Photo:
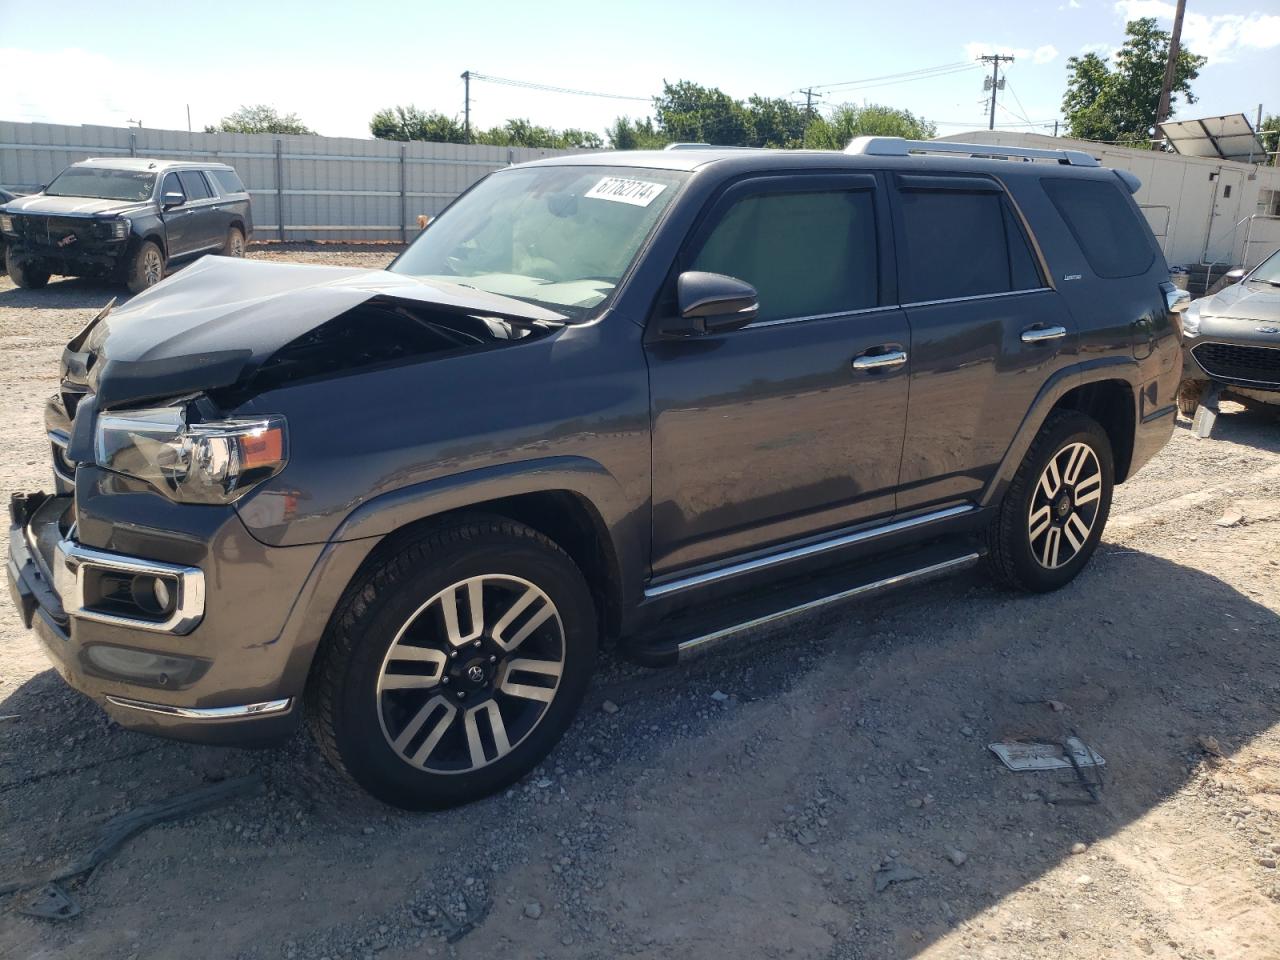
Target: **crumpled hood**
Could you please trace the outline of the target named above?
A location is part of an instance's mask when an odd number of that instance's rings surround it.
[[[48,196],[40,194],[18,197],[2,205],[5,212],[13,214],[26,214],[46,216],[70,216],[91,217],[123,214],[151,205],[146,201],[142,202],[76,197]]]
[[[1271,324],[1280,323],[1280,288],[1261,282],[1243,282],[1227,287],[1212,297],[1200,302],[1199,312],[1202,319],[1215,317],[1254,320]]]
[[[82,345],[73,340],[63,355],[63,378],[85,384],[96,396],[99,410],[144,399],[167,397],[232,386],[293,340],[375,296],[422,302],[443,310],[523,321],[564,322],[562,315],[521,301],[452,284],[426,281],[381,270],[276,263],[207,256],[122,305],[93,327]]]

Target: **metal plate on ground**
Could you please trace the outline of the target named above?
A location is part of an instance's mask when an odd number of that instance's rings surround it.
[[[1055,743],[1012,741],[990,743],[989,748],[1011,771],[1036,771],[1098,766],[1105,766],[1105,760],[1077,737],[1069,737],[1062,744]]]

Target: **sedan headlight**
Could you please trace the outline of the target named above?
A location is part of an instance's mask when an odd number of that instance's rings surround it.
[[[1200,304],[1197,302],[1191,304],[1186,310],[1181,313],[1182,332],[1185,337],[1195,337],[1199,335],[1200,325]]]
[[[255,485],[281,472],[287,460],[287,441],[284,417],[274,415],[261,417],[189,423],[186,407],[165,407],[100,415],[98,420],[95,447],[96,462],[101,467],[147,482],[175,500],[194,503],[230,503]]]
[[[0,214],[0,232],[10,235],[16,236],[16,229],[13,217],[7,214]]]

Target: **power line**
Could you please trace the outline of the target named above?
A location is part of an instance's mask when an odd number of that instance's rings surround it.
[[[521,88],[539,90],[552,93],[620,100],[645,102],[650,103],[653,98],[617,94],[573,88],[568,88],[533,82],[493,76],[469,71],[469,75],[471,79]]]
[[[934,75],[946,75],[950,73],[974,68],[976,64],[966,61],[959,61],[904,72],[867,78],[823,84],[812,85],[810,89],[831,89],[850,86],[879,85],[879,81],[893,81],[913,79],[927,79]]]

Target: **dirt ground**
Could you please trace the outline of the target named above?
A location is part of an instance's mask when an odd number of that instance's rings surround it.
[[[260,774],[262,793],[138,835],[91,875],[68,886],[84,912],[60,924],[18,914],[28,894],[0,897],[0,956],[18,958],[381,958],[899,958],[1280,958],[1280,453],[1280,421],[1238,410],[1221,416],[1213,439],[1196,440],[1181,421],[1167,450],[1119,490],[1105,541],[1087,572],[1062,592],[1034,598],[1001,591],[977,573],[847,608],[675,669],[654,672],[606,658],[579,720],[543,767],[509,792],[448,813],[412,815],[384,808],[336,780],[304,734],[281,749],[257,752],[184,746],[122,731],[59,680],[6,602],[0,616],[0,883],[87,852],[103,822],[128,809],[234,776]],[[27,293],[0,280],[0,489],[33,491],[51,482],[40,418],[62,344],[117,289],[75,280]],[[1068,772],[1010,774],[985,746],[1014,735],[1059,738],[1075,730],[1107,760],[1097,804]],[[388,254],[287,251],[257,255],[380,266]],[[877,870],[903,878],[876,893]]]

